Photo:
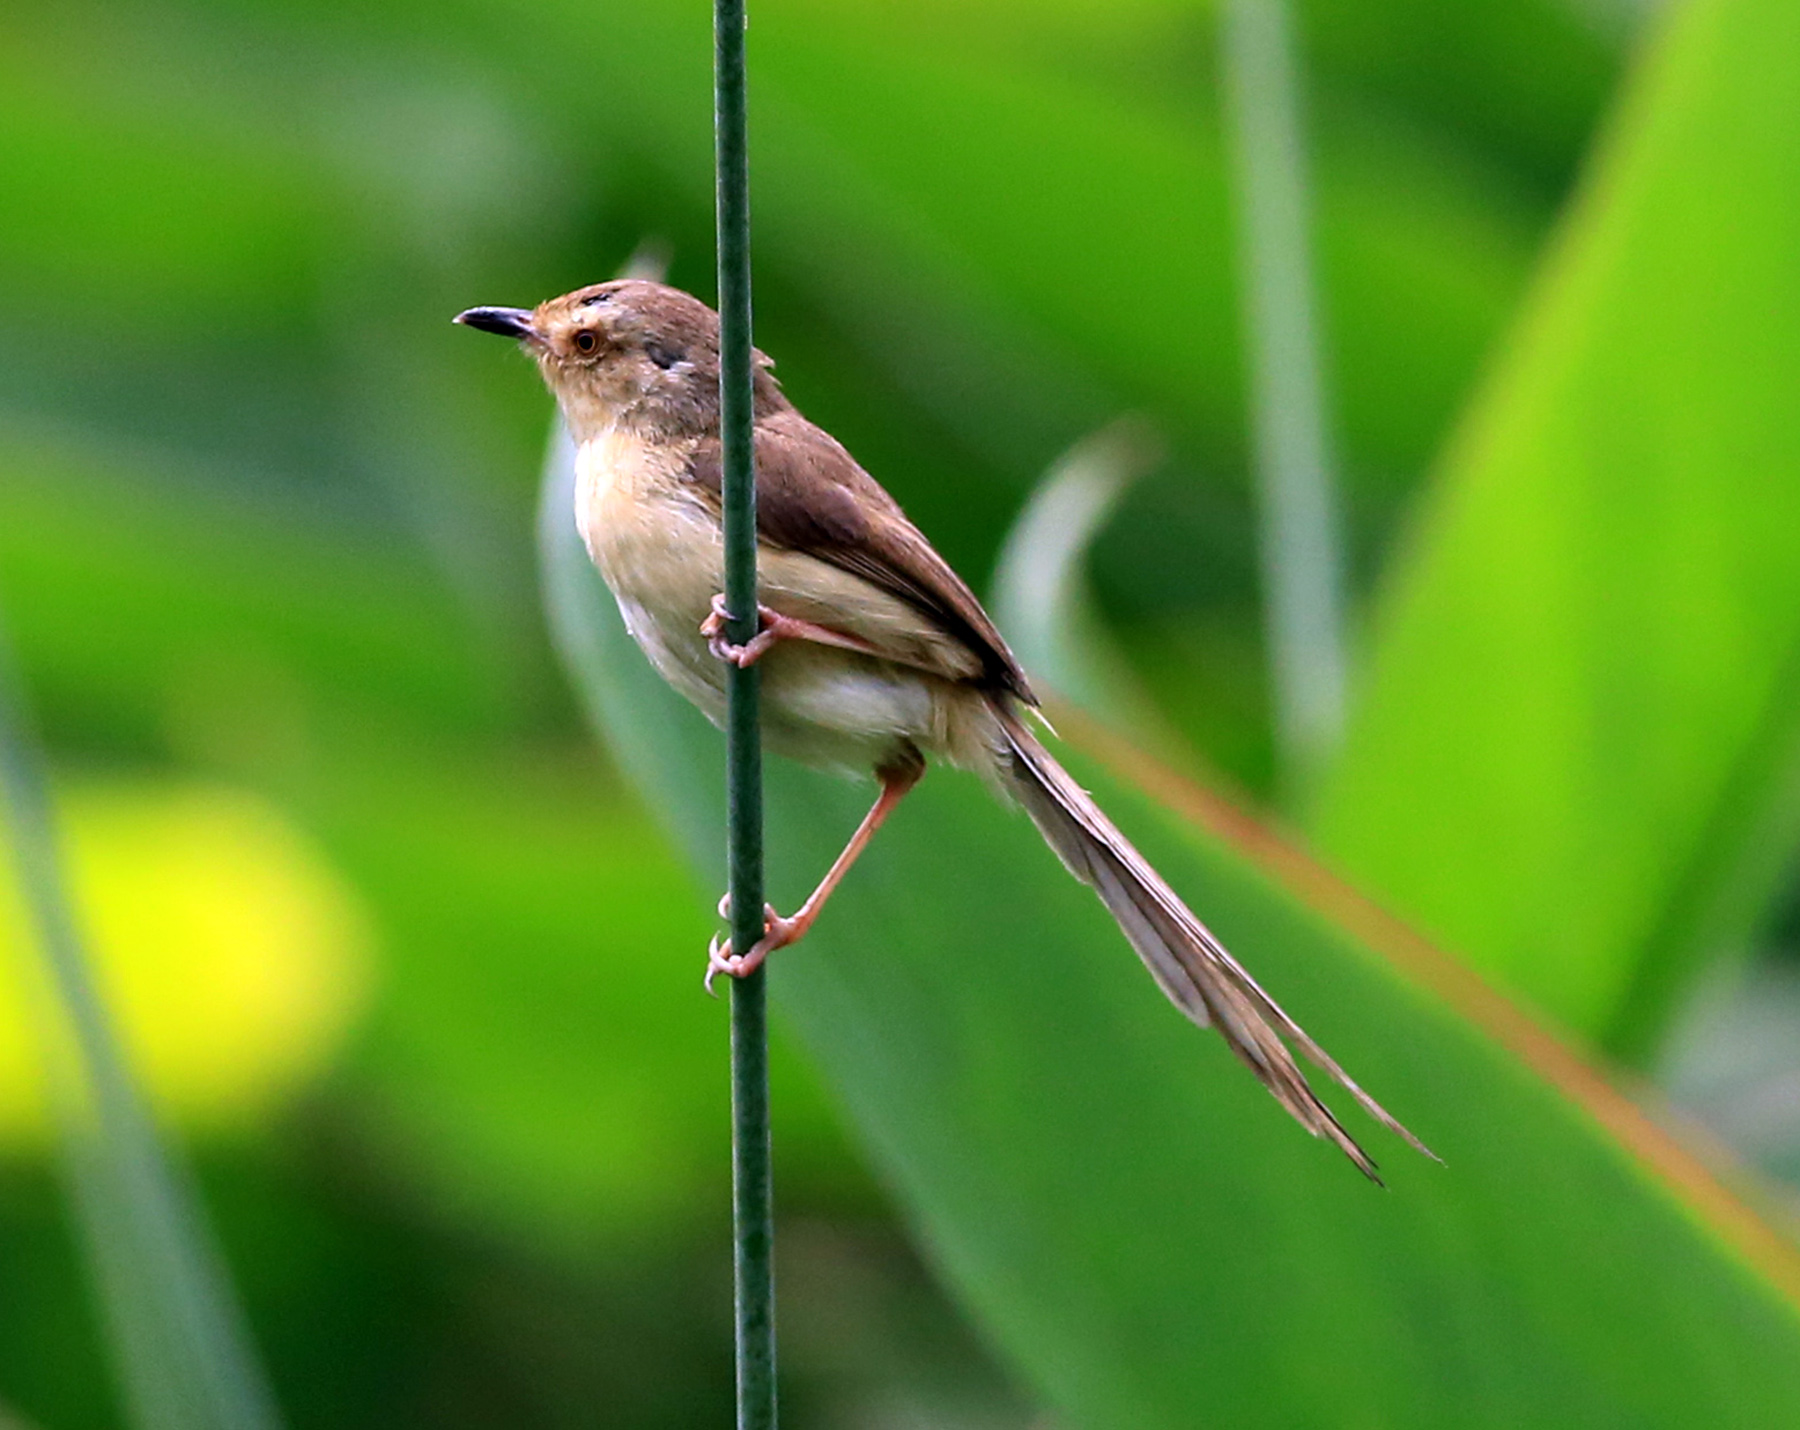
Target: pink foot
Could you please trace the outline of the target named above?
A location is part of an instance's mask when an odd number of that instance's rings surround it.
[[[708,993],[716,997],[712,982],[721,973],[738,979],[754,972],[774,950],[797,941],[806,928],[799,920],[781,917],[770,905],[765,905],[765,933],[745,955],[733,955],[729,938],[714,937],[708,945],[708,967],[702,983]],[[721,900],[722,915],[727,901]]]
[[[712,597],[711,613],[698,627],[717,658],[745,668],[753,665],[778,642],[785,640],[802,641],[849,650],[882,659],[884,652],[860,638],[807,621],[784,615],[765,606],[758,605],[759,632],[748,642],[739,646],[726,639],[725,631],[730,620],[723,594]]]
[[[712,598],[710,615],[700,624],[700,633],[706,637],[712,653],[721,660],[745,668],[755,664],[772,646],[789,633],[783,630],[784,618],[765,606],[758,606],[759,632],[749,642],[741,645],[731,642],[724,633],[731,619],[723,593]]]

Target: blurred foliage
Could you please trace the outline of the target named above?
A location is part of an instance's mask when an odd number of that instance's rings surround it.
[[[266,1110],[194,1126],[200,1177],[293,1425],[719,1424],[729,1399],[722,1017],[696,993],[716,874],[690,865],[586,737],[540,628],[530,513],[548,406],[534,375],[446,321],[471,302],[527,303],[613,271],[647,236],[668,244],[674,282],[711,291],[710,39],[703,2],[329,5],[318,0],[24,0],[0,20],[0,597],[68,787],[113,791],[145,821],[135,881],[181,863],[180,829],[229,844],[157,896],[252,868],[338,890],[370,931],[364,1011],[322,1074],[166,1095],[178,1122],[211,1105]],[[758,335],[800,404],[844,439],[978,586],[1027,492],[1053,458],[1124,410],[1143,413],[1167,451],[1095,541],[1095,604],[1172,729],[1252,797],[1271,785],[1212,9],[1175,0],[759,0],[751,33]],[[1359,596],[1383,569],[1410,501],[1512,316],[1634,42],[1627,0],[1313,1],[1297,6],[1310,92],[1322,313]],[[1034,1414],[930,1286],[809,1067],[784,1043],[777,1092],[789,1424],[1023,1427]],[[1132,1058],[1190,1057],[1242,1150],[1147,1184],[1222,1202],[1222,1227],[1280,1222],[1277,1259],[1305,1254],[1356,1335],[1387,1337],[1336,1254],[1341,1229],[1443,1206],[1427,1166],[1385,1201],[1340,1184],[1259,1094],[1162,1018]],[[0,1400],[56,1430],[119,1424],[41,1154],[16,1146],[0,1176]],[[1769,1326],[1758,1292],[1524,1073],[1519,1097],[1635,1208],[1592,1229],[1622,1268],[1595,1296],[1628,1295],[1633,1226],[1730,1327]],[[1316,917],[1290,910],[1268,933],[1270,975],[1322,1008],[1339,985],[1413,1006],[1357,953],[1314,974],[1285,962],[1319,933]],[[1627,1367],[1648,1353],[1598,1325],[1574,1327],[1590,1362],[1491,1360],[1516,1393],[1610,1394],[1585,1374],[1611,1345]],[[1350,1018],[1319,1031],[1429,1107],[1445,1105],[1391,1031]],[[1169,857],[1223,908],[1257,909],[1266,880],[1170,827]],[[1717,171],[1720,234],[1777,250],[1779,214]],[[1670,296],[1710,258],[1711,230],[1677,227],[1642,276]],[[1778,164],[1780,130],[1747,90],[1723,153]],[[1107,949],[1121,1030],[1161,1012],[1122,953]],[[1592,307],[1594,342],[1681,347],[1680,315],[1616,330]],[[1239,1196],[1252,1164],[1296,1178],[1269,1210]],[[1748,69],[1774,88],[1795,62],[1773,30]],[[1663,49],[1661,105],[1680,112],[1698,84]],[[209,948],[161,914],[130,946]],[[1534,340],[1530,328],[1480,411],[1498,411]],[[1548,1198],[1562,1152],[1509,1172]],[[1228,1310],[1252,1334],[1277,1311],[1246,1291]],[[1733,379],[1723,368],[1696,388],[1730,422]],[[1671,163],[1708,164],[1707,136],[1674,134]],[[896,825],[896,856],[914,857],[930,813]],[[926,1252],[970,1286],[967,1257],[933,1241]],[[1261,914],[1244,913],[1246,953],[1262,969]],[[1055,988],[1009,992],[1052,1021]],[[168,964],[164,1009],[197,968]],[[1456,481],[1476,462],[1466,439],[1444,470]],[[1442,521],[1402,549],[1417,570]],[[1548,1299],[1529,1345],[1556,1344]],[[1552,1285],[1553,1259],[1507,1240]],[[1083,893],[1050,894],[1087,928]],[[1001,958],[968,991],[996,997]],[[812,873],[796,841],[779,877]],[[1310,1395],[1300,1353],[1280,1373]],[[971,1297],[990,1316],[1011,1291]]]
[[[7,823],[6,882],[16,901],[16,989],[43,1068],[43,1101],[54,1108],[65,1185],[127,1418],[141,1430],[277,1430],[280,1419],[231,1279],[177,1161],[162,1144],[140,1074],[110,1005],[128,970],[112,949],[109,968],[95,958],[69,868],[47,764],[8,648],[0,648],[0,802]],[[214,887],[199,920],[177,894],[164,911],[134,890],[150,921],[159,913],[176,912],[174,933],[197,932],[222,997],[198,996],[213,1025],[265,1015],[263,1067],[232,1069],[255,1089],[256,1073],[292,1060],[294,1023],[320,1011],[305,979],[288,979],[291,1011],[254,995],[255,979],[233,979],[206,938],[206,926],[252,943],[251,956],[265,970],[338,972],[343,960],[326,954],[317,936],[332,933],[324,882],[289,867],[273,878],[242,858],[219,859],[225,828],[269,863],[298,864],[292,839],[282,847],[270,822],[214,801],[210,810],[191,802],[184,818],[133,810],[114,823],[137,826],[131,859],[179,882],[196,861],[232,865],[240,888]],[[141,979],[132,1013],[165,1082],[178,1081],[181,1018],[143,998]],[[283,949],[279,932],[255,926],[254,914],[272,912],[301,936]],[[160,835],[165,846],[146,853],[144,834]]]
[[[1740,949],[1767,909],[1794,844],[1800,767],[1800,357],[1800,205],[1790,136],[1800,119],[1800,18],[1785,4],[1707,2],[1682,11],[1608,134],[1605,179],[1588,187],[1499,370],[1450,451],[1374,629],[1369,680],[1353,739],[1318,816],[1321,840],[1357,878],[1572,1028],[1639,1062],[1649,1057],[1707,962]]]
[[[99,984],[120,1025],[121,1039],[153,1099],[172,1122],[193,1127],[253,1124],[289,1098],[333,1058],[348,1024],[362,1010],[369,936],[365,917],[346,888],[277,812],[250,796],[216,789],[107,784],[82,784],[62,797],[70,867],[95,954]],[[41,1027],[28,968],[31,933],[8,881],[0,881],[0,1143],[41,1148],[47,1129]]]

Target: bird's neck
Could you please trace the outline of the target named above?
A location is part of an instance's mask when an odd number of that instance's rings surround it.
[[[584,443],[607,432],[626,433],[647,443],[715,439],[720,436],[720,414],[716,387],[709,384],[680,394],[628,390],[564,389],[557,394],[563,416],[576,442]],[[756,389],[754,409],[758,423],[792,407],[771,378]]]
[[[584,443],[606,433],[625,433],[645,442],[673,442],[719,438],[720,418],[716,388],[710,385],[675,396],[662,392],[580,389],[558,391],[558,402],[570,431],[577,443]],[[759,422],[791,407],[772,379],[756,391],[755,416]]]

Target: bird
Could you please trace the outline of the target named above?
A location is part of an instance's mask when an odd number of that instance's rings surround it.
[[[1094,889],[1167,998],[1196,1025],[1213,1028],[1291,1115],[1379,1183],[1376,1165],[1309,1083],[1293,1048],[1334,1079],[1376,1120],[1429,1156],[1429,1150],[1354,1081],[1249,975],[1051,753],[1028,720],[1040,706],[1029,679],[981,603],[892,497],[835,438],[800,414],[758,349],[752,359],[758,610],[755,636],[738,645],[728,639],[724,586],[719,315],[701,299],[660,282],[628,278],[588,285],[529,308],[472,307],[453,321],[513,340],[535,360],[577,446],[575,519],[591,559],[614,596],[628,631],[660,675],[718,726],[725,722],[727,665],[761,664],[762,735],[767,748],[811,766],[878,781],[879,796],[812,894],[791,917],[766,908],[763,938],[741,954],[714,939],[705,976],[743,976],[807,933],[856,859],[934,759],[977,774],[1022,807],[1069,872]]]

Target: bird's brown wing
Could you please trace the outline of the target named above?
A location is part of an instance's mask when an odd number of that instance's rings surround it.
[[[891,496],[831,436],[790,409],[758,421],[755,444],[759,540],[779,549],[803,553],[854,575],[906,602],[963,644],[978,658],[985,682],[1036,705],[1023,670],[973,593],[909,520]],[[718,439],[707,439],[694,450],[687,476],[716,503],[720,499],[723,454]]]

